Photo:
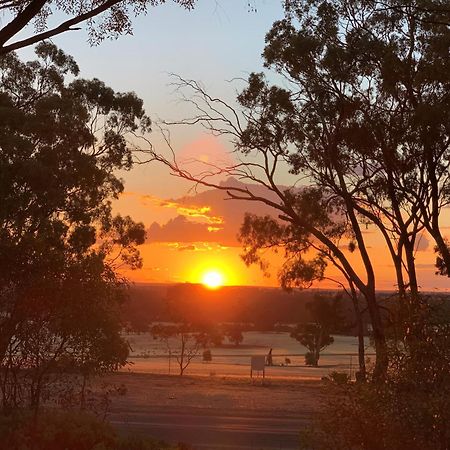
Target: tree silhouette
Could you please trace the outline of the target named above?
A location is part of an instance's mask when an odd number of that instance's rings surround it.
[[[25,63],[14,54],[10,54],[0,60],[0,122],[0,238],[0,371],[4,408],[13,407],[19,399],[16,381],[29,387],[28,399],[34,408],[38,409],[46,380],[53,374],[67,371],[85,376],[119,367],[125,363],[129,348],[120,336],[119,308],[126,294],[126,281],[116,270],[124,264],[132,268],[140,267],[141,261],[137,247],[145,238],[144,226],[127,217],[113,216],[110,202],[122,192],[124,186],[114,171],[130,169],[134,161],[135,150],[127,143],[127,136],[140,130],[148,130],[150,123],[142,107],[142,101],[133,93],[116,93],[98,80],[77,79],[78,67],[73,59],[52,45],[42,43],[36,49],[38,60]]]
[[[299,324],[292,330],[290,336],[295,339],[309,351],[305,356],[305,364],[317,367],[322,350],[333,343],[334,339],[330,334],[344,329],[346,325],[340,310],[341,301],[341,297],[337,296],[331,300],[317,296],[314,301],[307,304],[310,317],[308,322]]]
[[[80,30],[76,27],[83,23],[87,23],[89,34],[89,42],[95,45],[107,37],[115,38],[122,34],[132,34],[132,16],[146,13],[150,7],[165,3],[165,0],[86,0],[82,1],[70,0],[61,2],[50,0],[0,0],[0,11],[5,12],[13,16],[12,20],[0,29],[0,56],[27,46],[33,45],[39,42],[65,32]],[[8,43],[30,24],[34,26],[35,32],[31,36]],[[61,21],[58,25],[47,28],[48,18],[57,14],[67,14],[67,19]],[[196,0],[172,0],[188,9],[192,9]]]
[[[248,218],[243,230],[244,256],[247,262],[260,262],[260,251],[279,245],[287,250],[287,263],[280,280],[293,286],[307,284],[322,278],[324,264],[332,263],[340,270],[351,292],[364,297],[371,319],[377,355],[375,377],[384,377],[388,363],[381,309],[376,296],[376,277],[365,233],[367,227],[375,228],[384,239],[395,269],[400,301],[412,316],[421,303],[415,265],[415,253],[420,235],[426,228],[440,249],[440,265],[445,264],[448,247],[442,239],[439,213],[448,202],[449,141],[448,136],[448,26],[441,20],[428,20],[435,5],[442,18],[449,12],[438,2],[422,2],[304,1],[287,1],[286,18],[275,23],[267,35],[264,56],[266,66],[274,70],[284,81],[283,87],[273,84],[262,74],[250,74],[246,88],[238,97],[239,109],[207,93],[196,81],[177,78],[174,84],[197,112],[194,116],[174,124],[202,124],[216,135],[229,136],[234,142],[241,162],[231,167],[209,167],[199,175],[193,174],[178,165],[176,161],[155,154],[155,158],[168,164],[174,173],[194,182],[226,191],[231,199],[262,202],[274,209],[272,218]],[[214,182],[216,174],[225,174],[249,183],[243,186]],[[276,180],[286,167],[297,178],[292,185],[284,187]],[[263,195],[249,187],[252,183],[264,187],[267,193]],[[359,267],[350,262],[350,253],[359,258]]]

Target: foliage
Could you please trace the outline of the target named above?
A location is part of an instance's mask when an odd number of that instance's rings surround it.
[[[179,367],[179,375],[182,376],[189,365],[194,358],[199,355],[201,349],[207,344],[208,340],[202,332],[195,331],[191,324],[186,323],[168,325],[158,324],[152,326],[150,331],[154,339],[158,339],[163,342],[164,342],[169,353],[169,357],[175,356],[177,362]]]
[[[165,0],[105,0],[101,1],[91,0],[80,2],[73,0],[61,2],[50,0],[0,0],[0,11],[12,15],[12,20],[0,30],[0,55],[28,46],[62,33],[77,30],[76,25],[86,23],[89,34],[89,42],[96,45],[107,37],[116,38],[122,34],[132,34],[132,17],[147,13],[149,7],[165,3]],[[7,43],[16,37],[28,24],[33,24],[35,32],[31,36],[19,39],[12,43]],[[172,0],[176,3],[188,9],[192,9],[196,0]],[[48,18],[58,17],[56,26]],[[60,18],[66,16],[65,21]],[[48,22],[52,23],[49,29]]]
[[[435,311],[431,308],[423,310],[419,315],[416,322],[418,326],[414,337],[410,336],[404,344],[391,348],[390,363],[387,380],[383,383],[329,385],[329,394],[315,429],[304,443],[305,448],[317,450],[332,448],[336,450],[354,448],[365,450],[402,450],[406,448],[414,450],[443,450],[449,448],[450,442],[450,410],[447,405],[450,392],[450,315],[443,310]]]
[[[242,342],[244,338],[242,332],[242,326],[238,324],[229,324],[224,327],[224,332],[227,337],[228,340],[233,343],[237,346]]]
[[[212,355],[211,350],[207,349],[203,351],[202,358],[204,362],[208,362],[212,361]]]
[[[442,0],[386,1],[342,0],[290,0],[285,3],[286,17],[274,23],[267,36],[263,55],[266,67],[273,70],[283,82],[276,84],[264,73],[252,73],[245,88],[238,97],[239,107],[235,108],[207,92],[196,81],[179,78],[174,82],[189,93],[184,98],[197,109],[191,119],[181,120],[182,124],[201,123],[215,134],[230,136],[243,159],[237,165],[208,171],[197,176],[160,156],[155,155],[181,177],[225,191],[231,199],[261,202],[274,209],[271,217],[248,217],[241,232],[246,263],[260,263],[266,249],[281,247],[286,251],[286,263],[279,280],[289,287],[304,287],[323,279],[325,266],[332,263],[342,275],[342,285],[356,301],[362,297],[367,304],[377,355],[374,377],[383,379],[389,365],[382,310],[376,298],[377,281],[364,227],[372,226],[383,237],[392,261],[400,296],[405,308],[418,301],[419,291],[414,254],[424,228],[439,247],[439,265],[450,265],[450,252],[441,231],[440,212],[449,202],[449,76],[449,9]],[[296,179],[288,186],[282,186],[279,179],[284,165]],[[223,173],[248,184],[216,183],[214,176]]]
[[[334,383],[338,385],[343,385],[347,384],[351,381],[350,378],[349,374],[344,372],[333,371],[329,374],[328,378]]]
[[[341,296],[336,296],[331,300],[324,298],[316,298],[316,301],[306,304],[310,314],[311,322],[307,323],[299,324],[292,330],[290,336],[298,341],[302,345],[308,349],[308,353],[305,356],[305,364],[317,367],[319,360],[321,351],[334,342],[334,338],[329,334],[344,328],[343,318],[340,310],[341,306]]]
[[[200,324],[192,325],[197,332],[197,338],[204,348],[212,345],[219,348],[222,345],[224,337],[224,333],[223,328],[218,324],[209,323],[205,324]]]
[[[118,435],[110,424],[100,421],[93,416],[85,413],[69,413],[48,410],[44,412],[34,419],[32,415],[24,411],[18,412],[9,416],[0,416],[0,430],[1,448],[11,450],[41,450],[56,449],[77,450],[175,450],[183,448],[183,446],[172,446],[164,442],[142,437],[123,437]]]
[[[44,385],[58,373],[70,372],[86,376],[115,369],[125,364],[128,348],[120,334],[119,308],[126,295],[125,280],[116,272],[123,264],[136,269],[142,262],[137,248],[145,239],[144,225],[133,222],[129,217],[112,216],[111,201],[123,191],[123,183],[113,172],[132,168],[134,150],[126,141],[127,134],[149,129],[150,122],[143,109],[141,100],[133,93],[116,93],[98,80],[76,79],[79,70],[74,60],[51,44],[41,44],[36,47],[37,60],[25,63],[12,53],[0,60],[0,189],[0,369],[3,408],[12,408],[25,402],[37,409],[45,393]]]
[[[334,338],[327,332],[323,329],[322,325],[315,323],[301,325],[300,323],[291,333],[290,336],[298,341],[302,346],[306,347],[309,351],[305,356],[305,364],[317,367],[321,351],[334,342]]]

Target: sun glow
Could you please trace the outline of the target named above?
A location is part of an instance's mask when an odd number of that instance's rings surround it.
[[[219,272],[215,270],[210,270],[206,272],[205,272],[202,277],[202,284],[204,284],[207,288],[212,289],[216,289],[220,287],[224,284],[224,279],[223,275]]]

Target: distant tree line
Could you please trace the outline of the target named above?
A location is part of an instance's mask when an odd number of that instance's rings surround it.
[[[166,322],[176,320],[181,313],[172,314],[171,305],[175,305],[178,311],[182,311],[183,318],[193,323],[239,323],[251,330],[266,331],[279,329],[280,324],[304,323],[312,321],[312,316],[309,304],[314,304],[327,299],[333,299],[337,292],[321,293],[309,291],[287,293],[279,289],[270,288],[234,287],[227,287],[212,291],[200,285],[190,284],[179,284],[179,285],[160,287],[137,285],[130,288],[130,299],[125,304],[123,310],[123,321],[128,327],[129,331],[138,332],[149,331],[149,325],[156,321]],[[351,301],[344,296],[341,301],[341,312],[345,326],[338,333],[357,335],[357,330]],[[367,314],[365,316],[365,323],[369,322]],[[369,334],[365,326],[365,335]]]

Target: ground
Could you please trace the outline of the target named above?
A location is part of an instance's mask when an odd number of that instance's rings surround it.
[[[107,381],[125,387],[126,395],[114,396],[109,416],[110,421],[123,432],[133,434],[138,433],[175,442],[186,442],[200,449],[293,449],[298,447],[298,438],[299,430],[310,422],[314,414],[318,411],[323,393],[323,383],[318,381],[276,379],[267,378],[263,384],[261,379],[196,376],[172,376],[137,373],[118,373],[111,376]]]

